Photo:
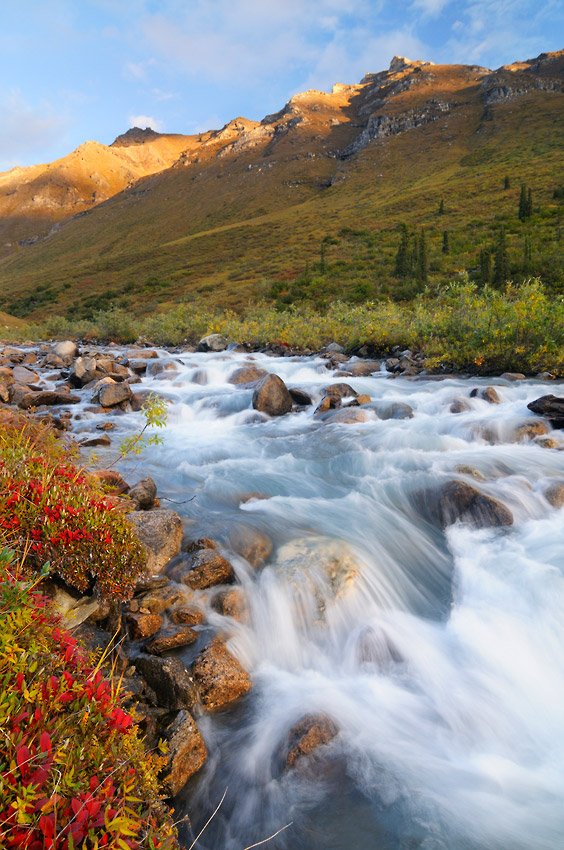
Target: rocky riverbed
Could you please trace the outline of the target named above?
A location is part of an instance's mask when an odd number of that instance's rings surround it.
[[[166,736],[171,754],[166,783],[179,811],[203,823],[228,787],[224,805],[198,846],[241,848],[294,821],[271,845],[281,848],[452,848],[557,848],[563,825],[557,800],[564,781],[553,747],[563,722],[556,705],[564,695],[562,645],[564,454],[562,391],[549,377],[502,376],[489,379],[425,375],[423,361],[411,352],[394,352],[384,361],[348,356],[336,346],[311,357],[278,350],[269,352],[225,351],[223,341],[211,336],[195,351],[78,347],[73,343],[5,348],[0,355],[0,399],[47,420],[82,444],[85,460],[95,450],[100,473],[127,508],[150,557],[148,574],[122,612],[121,672],[150,744]],[[168,401],[169,418],[164,445],[108,471],[121,440],[142,428],[141,405],[151,390]],[[95,599],[78,600],[57,588],[57,604],[90,641],[103,643],[108,613]]]

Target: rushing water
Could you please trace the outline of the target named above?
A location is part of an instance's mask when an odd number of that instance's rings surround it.
[[[234,712],[199,719],[211,753],[207,766],[187,788],[178,814],[190,813],[196,833],[227,791],[221,807],[196,846],[210,850],[242,850],[292,821],[292,825],[266,846],[291,850],[558,850],[564,845],[564,511],[551,507],[543,494],[549,484],[564,477],[564,453],[531,442],[509,443],[514,427],[532,419],[526,403],[555,389],[539,382],[391,379],[383,372],[368,378],[344,378],[355,390],[372,395],[368,423],[326,424],[313,417],[313,407],[272,420],[258,415],[251,408],[252,389],[229,385],[227,378],[249,355],[181,355],[177,374],[144,379],[144,383],[172,400],[164,446],[154,449],[136,472],[153,475],[163,496],[187,519],[187,534],[218,539],[232,559],[251,608],[246,625],[209,611],[209,621],[229,635],[229,647],[252,674],[254,690]],[[428,520],[421,495],[456,477],[475,484],[510,507],[515,519],[513,527],[479,530],[457,523],[444,533]],[[330,715],[340,732],[317,757],[292,770],[284,769],[284,748],[290,728],[306,714]],[[324,386],[338,379],[322,359],[253,357],[253,361],[320,400]],[[275,550],[263,570],[256,571],[229,549],[230,530],[244,524],[268,533]],[[378,419],[374,412],[392,402],[407,402],[415,412],[412,419]],[[488,382],[495,384],[503,402],[497,406],[468,396],[471,388]],[[139,417],[132,414],[117,420],[122,431],[138,427]],[[450,403],[465,396],[472,408],[452,415]],[[461,466],[472,468],[479,480],[459,471]]]

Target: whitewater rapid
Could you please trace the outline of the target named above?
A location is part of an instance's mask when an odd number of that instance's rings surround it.
[[[564,452],[531,441],[509,442],[516,427],[537,419],[525,407],[529,401],[559,389],[539,381],[392,379],[383,371],[366,378],[342,378],[357,391],[372,396],[366,423],[327,424],[312,415],[324,387],[340,378],[321,358],[276,358],[255,354],[251,361],[312,395],[313,406],[272,420],[252,411],[252,389],[228,384],[229,374],[248,362],[249,354],[174,354],[178,372],[145,378],[142,384],[171,400],[164,444],[124,471],[129,479],[152,474],[166,503],[185,517],[188,536],[218,539],[233,563],[249,604],[249,621],[242,624],[209,609],[209,622],[228,637],[229,647],[253,676],[253,693],[233,712],[198,719],[210,752],[208,763],[180,800],[178,815],[189,814],[195,834],[225,794],[224,802],[196,846],[208,850],[242,850],[292,822],[268,847],[302,850],[558,850],[564,846],[564,513],[551,506],[543,494],[551,483],[564,479]],[[476,530],[459,523],[442,532],[420,508],[421,496],[452,480],[465,480],[503,502],[514,513],[513,527]],[[307,714],[327,714],[338,727],[338,735],[309,765],[286,771],[283,752],[290,728]],[[258,572],[229,548],[230,532],[242,524],[266,533],[274,543],[273,555]],[[379,419],[375,412],[394,402],[409,403],[415,415],[408,419]],[[498,406],[468,395],[472,387],[494,385],[502,400]],[[139,427],[139,413],[116,418],[118,437]],[[449,405],[459,397],[468,401],[469,410],[453,415]]]

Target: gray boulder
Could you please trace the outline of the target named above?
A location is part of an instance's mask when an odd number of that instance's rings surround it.
[[[222,335],[218,333],[214,333],[203,338],[198,342],[197,350],[203,352],[220,352],[225,350],[228,346],[228,340]]]
[[[127,515],[147,555],[147,573],[153,574],[161,573],[168,562],[174,557],[179,554],[183,535],[183,524],[179,515],[171,510],[160,509],[149,511],[134,511]]]
[[[283,415],[291,411],[293,402],[290,394],[284,382],[278,375],[272,374],[267,374],[260,382],[257,386],[253,394],[252,405],[255,410],[265,413],[271,416],[278,416]]]

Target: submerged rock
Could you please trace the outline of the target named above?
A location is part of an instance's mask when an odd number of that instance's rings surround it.
[[[549,431],[548,425],[542,421],[537,420],[523,423],[515,428],[511,436],[511,442],[520,442],[526,439],[533,439],[539,436],[545,436]]]
[[[290,731],[288,737],[288,753],[286,759],[286,768],[293,768],[298,761],[315,753],[319,748],[328,744],[335,738],[339,731],[337,726],[331,718],[324,714],[305,715]]]
[[[272,540],[263,532],[251,526],[245,526],[241,525],[234,528],[229,534],[229,546],[248,562],[251,566],[255,568],[263,565],[270,556],[272,552],[273,546]]]
[[[265,413],[271,416],[278,416],[283,415],[291,411],[293,402],[290,394],[284,382],[278,375],[272,374],[267,374],[260,382],[257,386],[253,394],[252,405],[255,410]]]
[[[246,599],[244,592],[241,587],[233,587],[222,591],[215,596],[212,603],[213,608],[223,616],[230,617],[239,622],[246,622],[248,618],[248,611]]]
[[[202,706],[206,710],[210,712],[220,711],[231,706],[250,691],[252,687],[250,676],[240,663],[229,651],[225,645],[220,639],[216,638],[197,658],[192,667],[192,672]]]
[[[545,497],[552,506],[556,508],[560,508],[564,506],[564,481],[557,481],[549,486],[545,492]]]
[[[198,637],[198,633],[188,625],[180,625],[171,627],[162,631],[146,644],[145,650],[151,654],[156,655],[161,655],[172,650],[187,646],[195,643]]]
[[[511,512],[503,503],[492,497],[487,495],[468,483],[459,481],[451,481],[444,485],[441,490],[439,500],[439,511],[441,524],[445,527],[457,521],[468,522],[478,528],[497,526],[507,526],[513,524],[513,516]]]

